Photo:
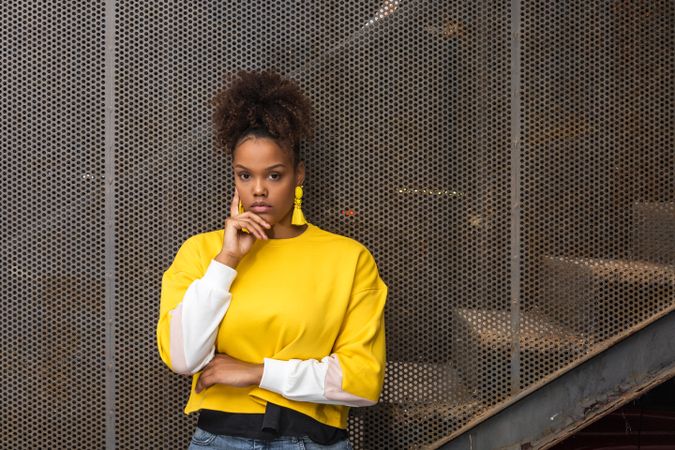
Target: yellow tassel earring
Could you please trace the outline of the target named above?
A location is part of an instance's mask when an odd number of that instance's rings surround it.
[[[243,205],[240,199],[238,205],[238,210],[239,214],[242,214],[244,211]],[[251,233],[245,228],[242,228],[242,231],[249,234]]]
[[[301,209],[303,192],[302,186],[296,186],[295,190],[294,209],[292,217],[292,225],[303,225],[307,223],[307,222]]]

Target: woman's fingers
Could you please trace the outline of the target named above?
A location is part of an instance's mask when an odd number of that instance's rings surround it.
[[[195,388],[196,392],[198,393],[210,386],[213,382],[212,378],[213,378],[217,357],[216,353],[216,357],[212,358],[209,362],[204,368],[202,372],[199,376]]]
[[[218,357],[218,353],[205,367],[199,376],[194,390],[198,393],[216,383],[217,381],[217,376],[219,368],[219,363],[218,361],[222,359]]]
[[[198,394],[199,393],[203,390],[208,387],[208,385],[206,379],[207,372],[203,372],[200,375],[196,384],[195,390]]]
[[[235,217],[239,215],[238,207],[239,199],[238,192],[235,187],[235,191],[231,202],[230,209],[230,215],[231,217]]]
[[[267,228],[271,228],[271,225],[265,220],[260,216],[254,213],[248,211],[243,214],[242,214],[255,220],[259,223],[264,227]]]
[[[236,228],[241,229],[239,230],[246,228],[250,234],[252,234],[255,238],[259,239],[263,239],[266,237],[260,228],[260,226],[252,220],[238,216],[234,221]]]
[[[252,215],[244,213],[236,218],[235,220],[240,223],[244,224],[244,227],[254,234],[258,239],[268,239],[267,235],[263,227],[260,223],[256,221]]]

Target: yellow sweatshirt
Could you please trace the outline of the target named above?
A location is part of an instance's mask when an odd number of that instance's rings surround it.
[[[385,354],[384,308],[388,289],[379,275],[373,256],[363,245],[350,238],[326,231],[310,223],[308,228],[296,238],[257,240],[235,269],[213,260],[223,246],[223,229],[194,235],[184,242],[163,277],[157,334],[159,353],[165,364],[175,372],[193,375],[191,393],[185,409],[186,414],[203,409],[245,413],[264,413],[267,401],[304,413],[328,425],[346,429],[349,406],[370,406],[378,401],[384,380]],[[195,388],[200,371],[212,358],[216,351],[250,363],[265,363],[262,380],[259,386],[238,387],[216,384],[197,394]]]

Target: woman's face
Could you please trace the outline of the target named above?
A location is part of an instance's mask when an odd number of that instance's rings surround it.
[[[236,188],[245,211],[251,211],[259,215],[272,225],[279,223],[290,226],[296,185],[302,184],[304,177],[304,165],[301,161],[296,170],[293,165],[292,152],[283,150],[273,139],[252,137],[245,140],[234,149],[232,166],[234,174]]]

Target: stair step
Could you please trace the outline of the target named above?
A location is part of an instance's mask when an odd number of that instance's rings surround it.
[[[381,403],[367,408],[351,408],[349,418],[349,427],[355,438],[355,448],[383,448],[418,449],[435,448],[432,444],[439,439],[462,427],[472,418],[485,411],[485,406],[476,401],[471,404],[459,404],[452,402],[413,403]],[[368,430],[367,434],[355,433],[359,430]],[[389,445],[383,447],[383,443],[389,443]],[[382,427],[382,422],[388,426]]]
[[[473,401],[468,390],[463,383],[456,369],[449,363],[444,364],[402,361],[388,361],[385,373],[385,381],[381,401],[393,403],[416,402],[422,403],[439,402],[469,403]]]
[[[463,425],[471,418],[485,409],[485,405],[471,396],[451,363],[429,363],[413,361],[387,361],[383,392],[377,405],[367,408],[353,408],[350,412],[350,429],[375,430],[379,435],[370,433],[366,436],[360,436],[364,441],[358,443],[360,448],[379,448],[382,442],[395,442],[398,448],[424,448],[424,443],[429,444]],[[372,426],[384,422],[390,425],[385,428]]]
[[[640,202],[634,204],[636,235],[634,254],[636,258],[667,264],[675,265],[675,202],[654,202],[646,203]]]
[[[567,271],[581,271],[586,274],[592,275],[610,281],[618,281],[649,284],[647,283],[662,283],[671,284],[675,283],[675,266],[666,264],[640,260],[611,259],[589,258],[578,258],[556,257],[545,256],[544,261],[548,264]]]
[[[511,401],[495,405],[451,435],[427,447],[451,450],[464,450],[469,449],[484,450],[524,448],[548,448],[560,438],[582,428],[606,414],[675,375],[675,341],[672,336],[675,325],[675,309],[659,318],[651,317],[648,326],[627,336],[609,347],[595,348],[583,364],[575,363],[573,370],[552,376],[543,372],[541,380],[547,384],[541,388],[531,389],[521,395],[515,403]],[[672,445],[663,447],[673,447],[672,440],[664,440]]]
[[[528,312],[521,312],[519,332],[521,350],[530,350],[545,351],[577,348],[584,345],[587,339],[580,335],[558,324],[552,323],[546,317]],[[510,311],[496,310],[468,309],[454,309],[455,317],[470,325],[468,329],[483,345],[494,346],[511,345],[511,315]]]
[[[596,341],[601,341],[620,331],[624,331],[671,305],[675,300],[675,266],[667,264],[638,260],[616,260],[608,259],[556,257],[546,256],[542,259],[543,298],[540,307],[544,314],[557,323],[589,337]]]
[[[454,309],[452,319],[456,337],[453,343],[453,355],[462,373],[464,382],[473,395],[488,404],[493,404],[510,395],[511,383],[510,363],[513,343],[513,334],[511,328],[511,312],[501,310],[469,309]],[[557,323],[550,321],[547,317],[535,312],[521,312],[518,330],[518,340],[523,367],[529,367],[531,361],[557,361],[558,367],[547,367],[547,372],[553,372],[568,362],[585,353],[589,347],[589,337],[573,331]]]

